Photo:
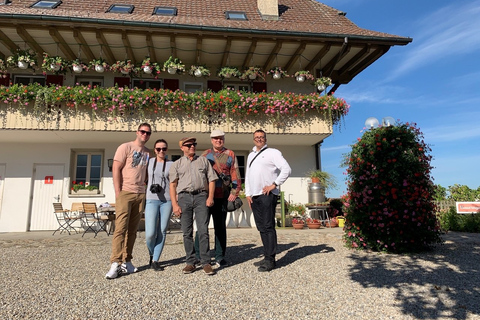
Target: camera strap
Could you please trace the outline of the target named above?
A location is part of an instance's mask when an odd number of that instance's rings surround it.
[[[157,158],[155,157],[153,168],[152,177],[152,184],[156,183],[155,182],[155,171],[157,162]],[[162,183],[165,179],[164,174],[165,171],[166,165],[167,160],[165,159],[164,158],[162,173]]]
[[[253,160],[249,163],[249,167],[248,165],[249,169],[251,165],[254,161],[264,150],[268,149],[269,148],[267,147],[263,149],[252,159]]]

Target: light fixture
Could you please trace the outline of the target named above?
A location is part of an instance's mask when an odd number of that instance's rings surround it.
[[[382,119],[382,126],[394,126],[395,124],[395,119],[393,117],[387,116]]]
[[[115,160],[111,159],[108,159],[107,162],[108,164],[109,172],[112,172],[113,162]]]
[[[380,126],[379,125],[379,121],[374,117],[370,117],[366,119],[365,123],[365,127],[369,129]]]

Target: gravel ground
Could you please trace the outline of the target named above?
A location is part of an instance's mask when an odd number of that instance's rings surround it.
[[[277,268],[268,273],[259,273],[252,263],[261,258],[262,250],[258,232],[254,229],[228,229],[229,245],[227,256],[231,265],[221,269],[213,276],[208,276],[201,270],[185,276],[181,271],[184,266],[184,252],[180,232],[176,230],[167,235],[167,242],[161,260],[166,269],[158,272],[147,268],[148,256],[143,233],[137,238],[133,262],[141,271],[109,281],[103,277],[108,270],[111,239],[104,234],[94,239],[92,234],[70,236],[65,234],[52,236],[50,232],[8,233],[0,234],[1,279],[0,296],[0,319],[258,319],[480,319],[480,234],[450,233],[444,236],[445,244],[428,253],[407,255],[392,255],[352,251],[344,248],[341,240],[342,230],[337,228],[314,230],[278,229],[279,250]]]

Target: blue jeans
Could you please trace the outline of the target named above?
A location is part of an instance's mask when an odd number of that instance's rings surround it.
[[[158,261],[163,250],[166,234],[172,211],[172,205],[171,201],[151,200],[146,200],[145,215],[145,235],[147,247],[151,256],[153,256],[153,261]]]

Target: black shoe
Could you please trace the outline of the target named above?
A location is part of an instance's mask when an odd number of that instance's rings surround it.
[[[161,263],[157,261],[153,261],[155,262],[152,262],[152,268],[156,271],[163,271],[163,267],[159,264]]]
[[[271,261],[264,260],[264,264],[260,266],[259,265],[258,271],[261,272],[268,272],[274,269],[275,267],[275,262]]]
[[[259,260],[261,261],[254,262],[253,265],[257,267],[259,267],[263,265],[264,265],[264,264],[266,260]]]
[[[214,266],[216,269],[228,266],[230,264],[224,259],[220,260],[217,260],[214,265]]]

